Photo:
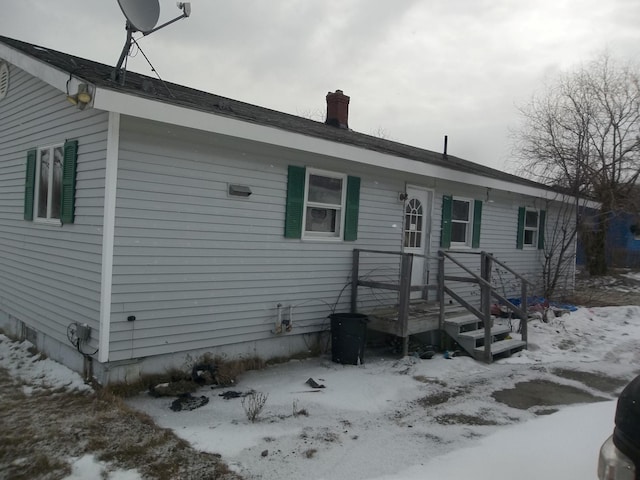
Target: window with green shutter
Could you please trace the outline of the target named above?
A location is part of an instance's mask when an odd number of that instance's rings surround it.
[[[75,197],[76,185],[77,153],[78,143],[75,139],[74,141],[67,141],[64,146],[64,159],[63,168],[62,187],[60,203],[60,218],[62,223],[73,223],[75,218]]]
[[[302,232],[302,223],[304,207],[305,178],[306,172],[304,167],[288,166],[287,200],[285,218],[285,238],[301,238]]]
[[[516,247],[518,249],[523,249],[524,243],[524,229],[525,215],[526,209],[523,207],[519,207],[518,212],[517,236]]]
[[[544,249],[544,229],[546,213],[544,210],[539,210],[531,208],[521,207],[518,210],[517,241],[516,247],[519,249],[531,248]]]
[[[331,172],[294,166],[288,166],[287,199],[285,218],[285,238],[321,239],[343,239],[347,241],[353,241],[357,239],[360,190],[360,178]]]
[[[461,247],[465,246],[475,248],[479,248],[480,244],[481,222],[482,216],[482,201],[449,196],[445,195],[442,202],[441,231],[441,240],[440,244],[441,248]]]
[[[25,182],[24,219],[53,223],[73,223],[74,217],[77,156],[78,141],[68,141],[63,145],[56,145],[30,150],[27,154],[27,158]]]
[[[345,212],[345,220],[344,241],[353,241],[357,240],[357,236],[359,215],[360,179],[359,177],[348,176],[347,179],[346,205]]]
[[[25,183],[24,213],[24,219],[29,221],[33,220],[34,200],[35,177],[36,173],[36,168],[37,150],[29,150],[27,157]]]
[[[537,248],[541,250],[545,249],[545,231],[546,215],[546,211],[540,209],[539,216],[539,222],[538,239],[538,243]]]
[[[471,244],[472,248],[479,248],[480,244],[481,218],[482,220],[482,208],[483,204],[481,200],[475,200],[474,203],[473,221],[472,240]]]
[[[451,196],[444,195],[442,201],[441,229],[441,240],[440,244],[441,248],[449,248],[451,245],[451,228],[452,206],[453,197]]]

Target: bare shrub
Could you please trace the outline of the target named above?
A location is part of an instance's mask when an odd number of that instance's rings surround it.
[[[308,411],[304,408],[298,408],[298,400],[294,400],[293,403],[292,407],[293,417],[304,416],[309,416],[309,415]]]
[[[250,422],[256,422],[259,416],[263,409],[268,397],[268,394],[260,392],[251,392],[246,396],[241,399],[241,403],[247,417]]]
[[[250,357],[231,360],[227,360],[223,357],[215,357],[214,362],[217,366],[216,380],[219,385],[224,386],[229,386],[234,385],[238,376],[247,371],[256,370],[260,370],[265,367],[265,363],[260,357]]]

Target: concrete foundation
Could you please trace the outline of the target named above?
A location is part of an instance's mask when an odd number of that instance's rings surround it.
[[[146,375],[167,373],[175,369],[189,371],[192,365],[205,354],[222,357],[228,360],[257,357],[266,360],[277,358],[286,358],[299,354],[317,351],[319,345],[326,344],[328,332],[297,334],[285,334],[266,339],[211,348],[179,352],[161,355],[102,363],[91,357],[83,355],[70,345],[61,342],[33,329],[18,319],[0,311],[0,327],[8,336],[28,341],[49,358],[66,366],[79,374],[87,381],[92,380],[102,385],[121,383],[134,383]]]

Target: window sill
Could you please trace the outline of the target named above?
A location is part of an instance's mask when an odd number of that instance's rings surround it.
[[[62,225],[61,221],[56,219],[49,219],[35,218],[33,221],[34,224],[47,225],[52,226],[56,226],[61,227]]]
[[[303,235],[300,240],[307,241],[329,242],[341,242],[344,240],[340,237],[319,236],[307,235]]]
[[[470,250],[474,248],[469,245],[463,244],[454,244],[452,243],[449,248],[451,250]]]

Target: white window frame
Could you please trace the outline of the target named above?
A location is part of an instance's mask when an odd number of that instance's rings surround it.
[[[55,144],[50,146],[37,147],[36,163],[34,189],[33,216],[34,222],[55,225],[61,225],[61,218],[51,218],[53,191],[53,177],[54,169],[55,149],[59,148],[62,153],[62,160],[61,169],[64,170],[64,144]],[[38,216],[39,212],[40,194],[40,181],[41,159],[43,151],[48,151],[50,159],[51,165],[49,169],[46,208],[46,217],[42,217]],[[62,212],[62,205],[60,205],[60,215]],[[62,178],[60,188],[62,189]],[[60,198],[62,193],[60,190]]]
[[[347,175],[335,172],[310,168],[306,168],[303,215],[302,222],[302,239],[310,240],[337,241],[343,240],[345,219],[347,179]],[[340,205],[334,204],[326,204],[309,201],[310,175],[339,179],[342,181],[341,201]],[[336,226],[337,232],[327,232],[307,231],[306,227],[307,223],[307,209],[312,207],[334,209],[338,211],[339,219]]]
[[[522,238],[523,249],[537,249],[538,245],[539,238],[540,220],[540,209],[530,208],[526,207],[525,210],[525,215],[523,227],[523,240]],[[535,228],[527,226],[527,212],[535,212],[537,216],[536,219],[536,226]],[[532,243],[526,243],[526,234],[527,230],[533,232]]]
[[[452,196],[451,217],[451,242],[450,244],[452,248],[471,248],[473,233],[474,202],[474,199],[461,197]],[[469,213],[468,221],[464,222],[454,219],[454,202],[458,201],[465,202],[469,205],[468,211]],[[467,225],[465,233],[465,242],[457,242],[453,240],[453,229],[454,223],[463,223]]]

